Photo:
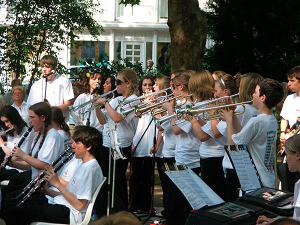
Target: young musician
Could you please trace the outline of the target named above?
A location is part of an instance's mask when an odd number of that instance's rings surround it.
[[[74,97],[73,88],[72,90],[72,85],[69,79],[60,75],[56,74],[55,72],[57,68],[57,60],[54,56],[50,55],[44,55],[40,61],[41,68],[43,77],[34,83],[31,88],[28,96],[27,103],[30,106],[36,103],[44,101],[48,102],[52,106],[56,106],[62,109],[67,121],[69,116],[67,114],[68,108],[71,104],[71,101]]]
[[[283,89],[279,82],[268,78],[257,85],[253,97],[253,105],[259,112],[258,116],[251,118],[245,126],[241,130],[239,124],[237,117],[233,115],[233,110],[228,111],[222,110],[223,117],[227,124],[227,133],[228,145],[246,144],[252,157],[259,174],[263,186],[268,187],[275,187],[275,178],[273,168],[273,149],[275,142],[277,131],[277,123],[275,118],[272,113],[271,109],[283,98]]]
[[[154,138],[156,138],[156,131],[154,122],[150,112],[148,112],[143,114],[141,118],[139,118],[138,125],[133,140],[132,148],[131,169],[131,173],[129,185],[130,187],[130,199],[129,210],[132,211],[140,210],[144,212],[149,212],[152,208],[152,192],[154,168],[155,161],[154,160],[153,155],[150,154],[150,150],[154,143]],[[154,80],[149,76],[144,76],[140,82],[140,91],[145,95],[149,94],[153,89]],[[147,101],[150,99],[146,99],[142,102],[147,105]]]
[[[13,147],[12,152],[13,156],[17,157],[19,160],[12,160],[10,166],[20,169],[29,171],[14,175],[11,179],[9,185],[1,189],[2,193],[2,200],[6,194],[13,191],[19,192],[18,189],[23,189],[29,182],[32,179],[47,165],[55,160],[64,150],[64,144],[62,139],[58,132],[53,128],[52,121],[52,111],[49,105],[45,102],[41,102],[33,105],[29,108],[29,119],[32,126],[37,135],[32,143],[31,148],[29,154],[25,153],[22,149],[18,147]],[[11,197],[14,197],[14,193],[11,193]]]
[[[288,84],[289,90],[294,93],[289,95],[288,95],[285,101],[284,102],[280,116],[282,117],[280,125],[280,140],[283,145],[288,136],[287,133],[288,129],[288,125],[291,129],[295,123],[296,124],[298,119],[300,116],[300,106],[299,108],[300,100],[300,66],[296,66],[288,71],[287,74]],[[284,183],[286,183],[285,187],[286,185],[287,190],[293,192],[294,190],[294,186],[295,182],[299,179],[300,176],[298,172],[293,173],[289,172],[286,165],[285,170],[286,168],[285,175],[286,175]]]
[[[87,205],[92,198],[93,194],[103,179],[101,168],[95,158],[95,155],[100,151],[101,145],[101,133],[96,129],[92,127],[82,126],[76,126],[72,138],[72,148],[75,153],[75,157],[82,160],[77,166],[71,179],[66,186],[64,181],[54,172],[54,168],[51,166],[47,166],[44,171],[46,174],[43,179],[47,180],[51,185],[58,189],[58,191],[54,191],[48,188],[47,183],[43,189],[44,193],[52,197],[47,201],[45,197],[43,200],[35,201],[35,198],[30,199],[22,205],[18,207],[14,207],[13,204],[17,201],[8,202],[1,210],[1,218],[3,218],[8,225],[13,224],[29,224],[35,221],[42,221],[55,223],[76,224],[80,224],[85,216]]]
[[[115,200],[115,211],[127,210],[128,204],[127,184],[125,175],[129,160],[131,157],[131,146],[138,122],[138,118],[136,117],[134,112],[129,113],[127,116],[123,117],[120,112],[121,107],[125,110],[131,109],[136,104],[140,102],[138,101],[122,106],[123,101],[135,99],[139,93],[138,88],[139,84],[138,77],[134,70],[130,69],[124,69],[117,74],[116,82],[117,92],[122,95],[109,101],[104,98],[100,98],[95,101],[95,106],[104,105],[105,109],[103,112],[98,107],[96,110],[98,118],[101,124],[105,124],[103,132],[103,148],[100,153],[99,158],[97,156],[97,159],[100,163],[104,176],[108,176],[109,171],[109,158],[111,155],[110,148],[115,148],[115,144],[118,144],[121,152],[126,158],[122,158],[118,157],[116,161]],[[97,201],[95,205],[98,214],[102,215],[106,213],[107,195],[107,185],[104,185],[98,197],[99,203]],[[113,138],[117,138],[118,139],[112,142]]]
[[[231,202],[236,201],[239,195],[239,190],[240,184],[236,173],[233,167],[227,154],[225,153],[223,161],[223,168],[225,169],[227,200]],[[255,73],[248,73],[242,76],[239,86],[239,100],[242,102],[250,101],[254,97],[252,97],[256,87],[264,78],[260,75]],[[216,119],[211,119],[211,129],[216,141],[223,145],[227,145],[227,126],[225,121],[219,121]],[[251,104],[246,104],[244,113],[237,115],[238,121],[241,127],[244,127],[247,122],[254,116],[258,116],[258,110]],[[216,92],[216,96],[221,98],[224,94],[229,95],[228,90],[222,88],[223,84],[220,79],[215,84]],[[227,88],[231,86],[224,76],[223,80]],[[243,107],[238,105],[234,111],[243,111]]]
[[[19,143],[21,139],[28,129],[27,125],[18,112],[14,107],[10,106],[6,106],[1,110],[0,115],[1,115],[0,119],[5,125],[4,129],[6,130],[12,127],[13,127],[13,130],[7,132],[7,142],[5,143],[0,135],[0,146],[6,155],[7,156],[11,155],[11,150]],[[18,171],[17,169],[7,166],[6,167],[0,174],[0,181],[4,180],[8,180],[15,174],[19,173],[19,169]],[[30,151],[30,147],[34,136],[34,132],[31,132],[25,139],[23,143],[22,143],[20,147],[27,155]]]
[[[73,107],[78,106],[88,101],[89,101],[95,97],[95,94],[101,94],[103,93],[103,89],[102,80],[104,79],[104,75],[101,71],[101,70],[96,68],[92,68],[83,72],[82,79],[82,85],[83,93],[78,96],[75,101],[73,105]],[[93,109],[92,111],[93,105],[92,103],[74,112],[74,113],[82,122],[84,124],[88,126],[92,126],[99,130],[101,133],[103,129],[103,127],[99,122],[96,115],[96,111]]]
[[[201,142],[199,150],[200,158],[201,172],[201,176],[202,180],[216,192],[222,199],[227,200],[225,187],[226,183],[222,166],[222,162],[224,155],[224,145],[220,144],[215,140],[213,135],[211,129],[210,121],[205,118],[198,118],[197,120],[194,116],[190,121],[193,130]],[[189,82],[189,89],[193,94],[193,98],[196,98],[199,102],[198,104],[204,103],[213,97],[214,87],[214,81],[209,71],[203,70],[192,76]],[[206,113],[206,117],[210,114]]]
[[[173,132],[176,136],[175,159],[177,165],[185,165],[189,168],[191,168],[198,176],[200,172],[200,163],[199,148],[200,142],[193,132],[191,124],[187,121],[176,125],[177,118],[173,118],[168,122],[172,124],[171,128]],[[189,71],[181,70],[172,80],[172,86],[171,86],[174,96],[178,96],[177,104],[182,105],[184,107],[191,104],[191,100],[189,96],[190,92],[188,88],[188,85],[191,74]],[[171,221],[167,221],[171,224],[184,224],[186,219],[186,212],[184,209],[187,205],[186,201],[178,189],[174,184],[173,186],[173,207],[167,212]],[[165,108],[170,116],[174,114],[174,105],[170,102],[166,102],[163,106],[164,110]],[[178,97],[181,95],[183,97]]]
[[[288,165],[288,169],[292,172],[296,172],[296,171],[300,172],[300,135],[298,134],[297,134],[292,137],[286,140],[285,145],[286,156],[286,160]],[[300,221],[300,201],[299,197],[300,187],[300,181],[295,182],[294,203],[294,210],[293,219],[299,221]],[[257,219],[257,224],[271,224],[274,220],[275,219],[269,218],[265,216],[259,216],[258,221]]]
[[[70,145],[70,138],[71,136],[69,126],[65,123],[65,119],[63,115],[63,113],[61,109],[57,107],[51,107],[52,111],[52,124],[54,129],[59,133],[62,138],[64,142],[64,148],[67,149]]]

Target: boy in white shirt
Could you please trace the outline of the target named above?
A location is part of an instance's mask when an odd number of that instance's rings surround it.
[[[91,200],[94,192],[103,179],[102,171],[95,157],[102,145],[101,140],[102,140],[101,133],[96,129],[92,127],[82,126],[76,126],[72,139],[72,146],[76,159],[81,159],[76,168],[74,174],[69,182],[67,182],[58,176],[54,171],[53,167],[47,167],[44,172],[47,173],[43,179],[47,180],[51,185],[59,190],[59,192],[49,189],[46,184],[42,192],[51,197],[48,201],[43,201],[40,197],[38,202],[35,198],[30,199],[22,205],[18,207],[12,206],[12,202],[8,202],[7,205],[4,205],[1,212],[1,216],[5,221],[7,225],[12,224],[29,224],[35,221],[42,221],[55,223],[80,224],[84,218],[89,201]]]
[[[272,79],[267,78],[258,85],[257,86],[253,95],[253,105],[259,112],[258,116],[250,119],[244,127],[240,131],[238,126],[234,126],[237,124],[237,117],[233,115],[233,110],[228,111],[222,110],[223,117],[227,124],[227,131],[228,145],[233,145],[246,144],[252,157],[264,187],[275,187],[275,179],[273,167],[273,148],[276,140],[277,128],[277,123],[275,118],[272,113],[271,109],[279,102],[283,99],[283,89],[279,82]]]

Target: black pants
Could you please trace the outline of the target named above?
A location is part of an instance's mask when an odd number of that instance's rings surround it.
[[[9,180],[10,180],[12,176],[19,173],[19,171],[15,169],[6,169],[4,168],[2,172],[0,174],[0,181]]]
[[[281,182],[282,190],[287,191],[294,193],[294,187],[295,183],[299,180],[300,176],[300,173],[298,172],[291,172],[289,171],[287,163],[283,163],[279,164],[277,168],[278,168],[278,175]]]
[[[239,196],[240,183],[237,175],[235,170],[233,169],[226,169],[226,183],[227,197],[227,201],[229,202],[233,202],[237,200]]]
[[[212,158],[208,158],[204,159],[202,158],[200,159],[201,171],[201,177],[204,182],[225,201],[227,200],[226,187],[226,182],[223,169],[222,164],[223,157],[210,157]]]
[[[113,212],[116,212],[128,209],[128,199],[126,171],[131,157],[131,146],[124,148],[120,148],[126,158],[125,160],[121,159],[116,160],[115,182],[114,199],[114,207]],[[97,212],[99,218],[104,215],[106,215],[107,209],[108,195],[108,191],[110,191],[110,201],[112,192],[111,193],[112,182],[110,187],[108,187],[108,180],[106,180],[99,193],[95,203],[94,208]],[[110,153],[110,149],[104,146],[99,153],[96,158],[101,167],[104,176],[108,178],[108,174],[111,172],[111,177],[112,179],[113,165],[113,159]],[[112,163],[110,172],[109,169],[109,157],[111,157],[111,161]]]
[[[130,205],[129,209],[133,211],[136,210],[140,210],[148,212],[152,209],[152,194],[154,174],[154,161],[153,157],[131,157],[131,166],[132,172],[131,170],[130,184],[129,182],[130,188]]]
[[[31,181],[31,171],[26,171],[14,175],[12,176],[8,185],[2,188],[1,187],[2,197],[2,204],[1,202],[2,206],[6,200],[6,195],[7,195],[11,192],[22,189]]]
[[[48,204],[48,200],[42,193],[38,192],[34,195],[27,201],[22,205],[18,207],[14,207],[20,202],[20,200],[16,200],[12,198],[8,199],[3,205],[3,207],[1,210],[0,218],[4,219],[7,225],[26,225],[36,221],[39,221],[55,223],[61,223],[70,224],[70,212],[69,208],[63,205],[54,205]],[[21,191],[15,192],[17,195]]]

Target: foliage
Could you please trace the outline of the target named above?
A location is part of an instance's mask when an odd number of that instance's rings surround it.
[[[126,7],[129,3],[131,6],[138,5],[139,5],[140,1],[141,0],[120,0],[120,3],[118,4],[125,4]]]
[[[273,1],[259,0],[212,0],[208,2],[209,12],[207,12],[208,22],[208,28],[209,35],[216,43],[212,49],[207,50],[205,58],[205,67],[211,70],[222,70],[234,74],[238,72],[256,72],[268,77],[272,77],[279,80],[286,80],[285,73],[292,67],[300,64],[300,1],[296,0],[277,0]]]
[[[6,50],[5,54],[0,58],[2,64],[6,64],[9,71],[15,72],[17,77],[25,73],[25,64],[29,64],[33,65],[31,81],[38,72],[38,65],[41,54],[45,53],[57,56],[57,52],[61,51],[63,46],[69,46],[78,36],[78,35],[86,30],[95,37],[101,33],[102,27],[93,19],[93,14],[98,11],[99,4],[92,0],[6,0],[6,3],[8,7],[7,24],[0,27],[0,44],[4,45]],[[5,4],[5,0],[1,0],[1,4]]]

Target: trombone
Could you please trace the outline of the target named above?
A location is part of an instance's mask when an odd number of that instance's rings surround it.
[[[110,95],[111,94],[115,95],[114,94],[114,93],[117,89],[116,88],[113,90],[108,92],[101,95],[99,95],[88,101],[76,106],[72,106],[74,105],[68,107],[68,109],[71,113],[72,112],[76,111],[90,104],[94,101],[99,98],[103,98]]]
[[[202,114],[204,119],[207,120],[218,119],[222,118],[221,114],[219,113],[213,114],[215,115],[206,116],[205,113],[206,113],[213,110],[228,109],[240,105],[244,108],[243,109],[242,111],[236,111],[235,110],[234,115],[239,115],[244,113],[245,111],[245,104],[252,104],[253,100],[249,101],[247,101],[243,102],[230,104],[217,106],[207,108],[197,109],[191,109],[193,108],[186,109],[186,112],[187,116],[193,117],[194,116],[198,116],[199,118],[199,114]]]

